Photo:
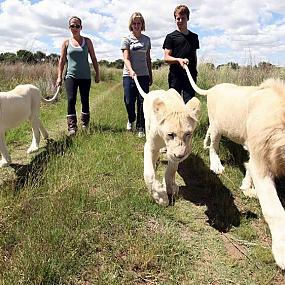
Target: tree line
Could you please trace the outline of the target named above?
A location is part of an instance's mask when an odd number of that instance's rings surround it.
[[[0,53],[0,62],[13,64],[19,62],[31,64],[33,64],[45,62],[57,62],[59,58],[59,55],[52,53],[48,55],[40,51],[32,52],[27,50],[21,49],[16,52],[17,53],[9,52]]]
[[[39,63],[48,62],[57,63],[60,57],[58,54],[52,53],[48,55],[40,51],[32,52],[27,50],[21,49],[15,53],[9,52],[0,53],[0,63],[5,63],[14,64],[20,62],[30,64],[35,64]],[[102,60],[99,61],[99,65],[113,68],[122,69],[124,65],[123,59],[118,59],[114,61]],[[210,69],[215,69],[215,68],[219,69],[225,67],[232,69],[239,69],[240,67],[238,63],[232,62],[227,62],[229,63],[218,65],[217,67],[212,63],[206,63]],[[152,69],[158,69],[165,65],[167,65],[164,60],[158,59],[152,61]],[[266,69],[276,67],[268,62],[259,62],[258,64],[253,66],[253,67]]]

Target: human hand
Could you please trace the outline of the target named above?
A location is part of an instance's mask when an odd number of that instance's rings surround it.
[[[131,72],[130,70],[130,75],[133,80],[136,75],[135,71],[133,69]]]
[[[186,58],[178,58],[178,61],[182,68],[184,68],[184,65],[188,65],[189,64],[189,60]]]
[[[96,73],[95,78],[95,83],[99,83],[100,82],[100,78],[99,74]]]

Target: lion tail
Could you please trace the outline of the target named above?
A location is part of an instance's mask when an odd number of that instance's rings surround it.
[[[188,78],[190,82],[190,83],[195,91],[196,92],[201,95],[202,95],[206,96],[208,91],[206,90],[204,90],[198,87],[192,77],[188,67],[186,64],[184,64],[184,68],[187,74]]]
[[[146,95],[146,94],[141,87],[139,83],[136,75],[135,74],[134,79],[135,83],[138,90],[140,94],[144,99]]]
[[[45,102],[54,102],[57,98],[60,92],[60,86],[58,86],[56,91],[53,97],[49,99],[47,99],[41,96],[42,101]]]

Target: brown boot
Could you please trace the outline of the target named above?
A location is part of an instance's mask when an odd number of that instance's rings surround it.
[[[76,115],[68,115],[67,118],[67,122],[69,135],[73,135],[76,134],[77,130],[77,119]]]
[[[81,113],[81,117],[82,127],[83,129],[87,129],[89,125],[90,117],[90,113]]]

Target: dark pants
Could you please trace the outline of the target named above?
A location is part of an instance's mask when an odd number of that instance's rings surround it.
[[[195,92],[190,83],[186,73],[181,74],[177,75],[171,72],[170,72],[168,76],[169,89],[170,88],[174,88],[182,97],[185,103],[186,104],[189,100],[195,96]],[[194,76],[192,75],[193,78],[196,83],[197,76],[198,75]]]
[[[134,81],[131,77],[127,76],[124,76],[123,79],[124,97],[124,101],[128,115],[128,119],[130,123],[134,122],[136,119],[136,129],[141,129],[139,128],[145,129],[145,122],[143,110],[143,99],[141,95],[139,93],[137,89]],[[137,76],[138,80],[142,89],[147,93],[149,92],[149,83],[150,81],[149,76]],[[135,104],[137,101],[137,117],[136,115]]]
[[[79,87],[79,90],[81,99],[82,107],[82,113],[88,114],[89,112],[89,93],[91,85],[91,79],[84,79],[66,78],[65,82],[65,86],[67,95],[68,102],[67,111],[68,115],[74,115],[76,114],[76,110],[75,106],[76,106],[77,91]]]

